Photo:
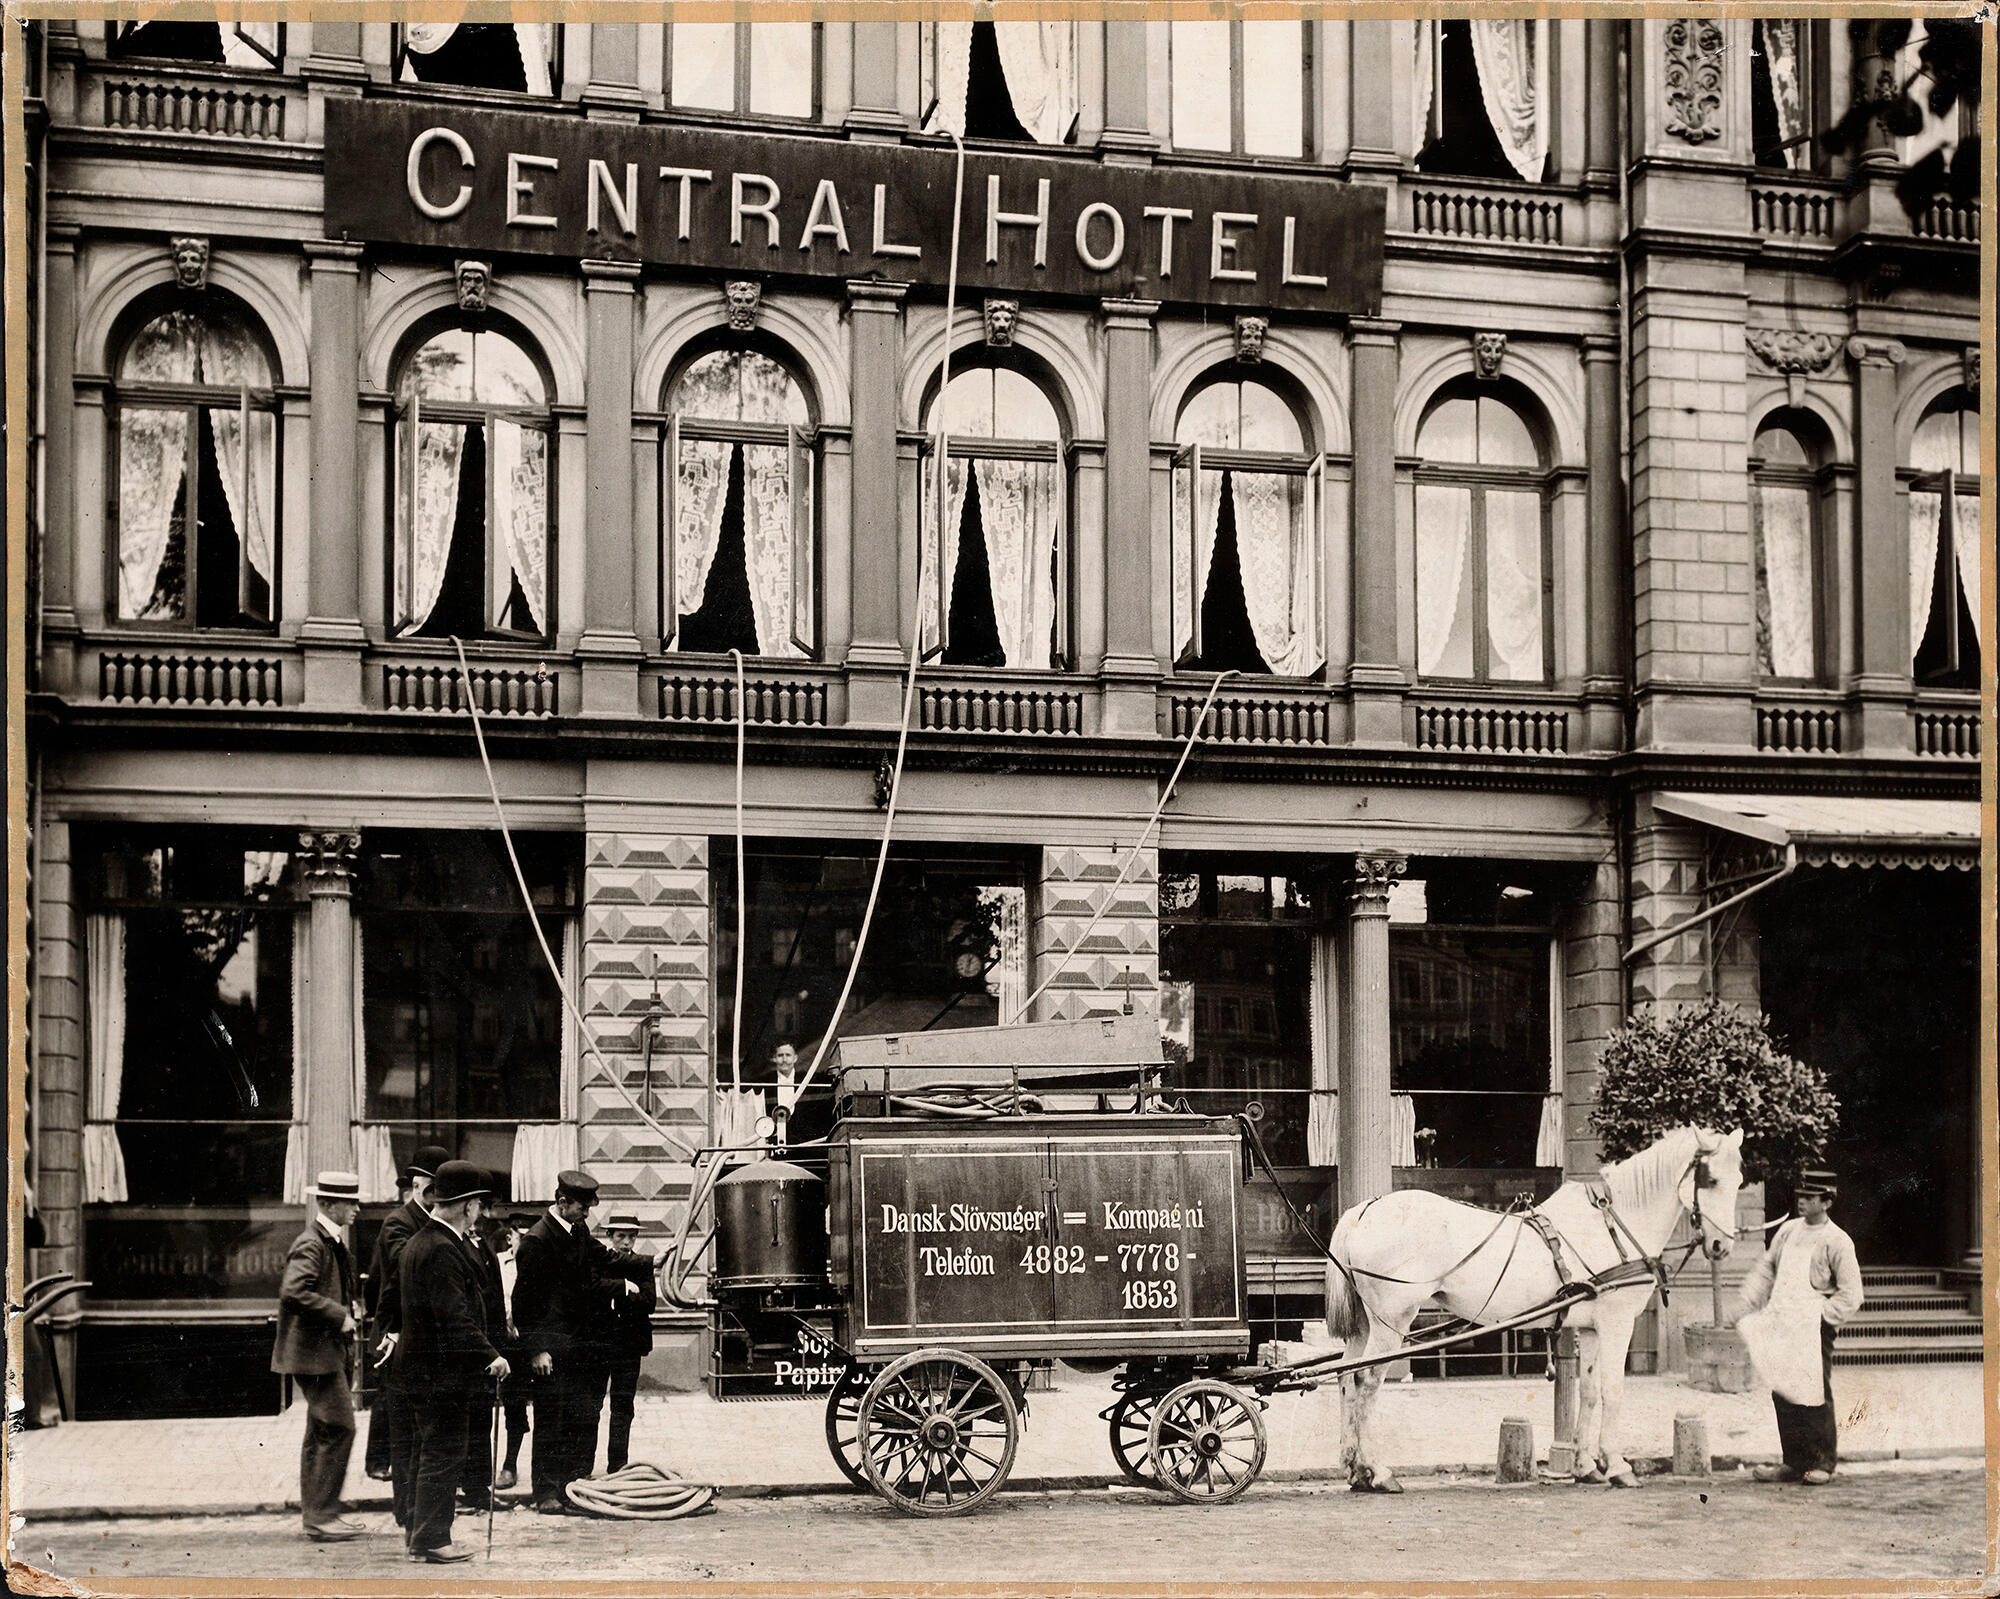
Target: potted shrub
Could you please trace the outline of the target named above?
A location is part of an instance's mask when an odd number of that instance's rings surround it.
[[[1792,1176],[1818,1158],[1837,1130],[1839,1105],[1820,1070],[1785,1053],[1769,1033],[1767,1020],[1712,998],[1689,1008],[1664,1013],[1647,1006],[1609,1038],[1600,1057],[1602,1075],[1591,1123],[1608,1162],[1636,1153],[1670,1128],[1693,1123],[1722,1131],[1743,1128],[1742,1156],[1746,1181]],[[1712,1322],[1684,1327],[1691,1385],[1718,1391],[1744,1391],[1753,1384],[1748,1359],[1734,1328],[1724,1324],[1719,1265],[1711,1260]],[[1760,1240],[1747,1235],[1738,1246],[1756,1249]]]

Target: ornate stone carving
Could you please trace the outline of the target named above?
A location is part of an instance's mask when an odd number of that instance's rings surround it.
[[[1842,346],[1835,335],[1784,328],[1746,329],[1746,341],[1751,351],[1771,370],[1785,377],[1789,404],[1796,407],[1803,403],[1806,376],[1824,373]]]
[[[984,301],[983,314],[986,345],[993,348],[1012,348],[1019,315],[1019,300],[1000,298],[989,298]]]
[[[1846,340],[1846,352],[1850,360],[1859,365],[1899,366],[1906,358],[1907,350],[1900,340],[1883,336],[1855,335]]]
[[[491,285],[491,268],[488,262],[462,258],[455,263],[455,278],[459,309],[468,314],[483,314],[488,308]]]
[[[179,288],[189,291],[199,291],[207,288],[207,276],[210,257],[210,242],[206,237],[178,236],[170,238],[170,252],[175,281]]]
[[[724,282],[724,291],[727,308],[727,325],[732,332],[745,333],[753,330],[756,326],[761,307],[761,281],[754,279],[729,279]]]
[[[1397,855],[1361,855],[1356,857],[1348,894],[1355,915],[1386,916],[1391,888],[1407,868],[1407,859]]]
[[[1240,363],[1260,363],[1269,327],[1269,318],[1255,315],[1239,315],[1234,320],[1235,357]]]
[[[1967,346],[1962,352],[1962,377],[1964,387],[1976,400],[1981,390],[1981,349],[1977,346]]]
[[[1726,42],[1723,26],[1716,20],[1694,18],[1669,21],[1665,28],[1665,88],[1668,114],[1665,131],[1695,145],[1721,136]]]
[[[358,831],[300,832],[298,856],[309,892],[346,892],[350,887],[361,842]]]
[[[1478,331],[1473,334],[1471,339],[1475,371],[1478,378],[1491,381],[1499,376],[1506,356],[1508,337],[1506,333],[1495,331]]]

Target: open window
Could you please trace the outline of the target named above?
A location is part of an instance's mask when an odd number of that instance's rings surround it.
[[[1921,420],[1912,439],[1910,465],[1915,474],[1909,483],[1910,617],[1914,679],[1919,686],[1978,689],[1982,641],[1977,607],[1981,578],[1981,503],[1980,412],[1968,396],[1962,403],[1940,404]]]
[[[1173,478],[1173,618],[1175,663],[1186,669],[1308,677],[1324,663],[1320,507],[1323,501],[1323,458],[1309,450],[1299,414],[1278,390],[1261,380],[1236,376],[1232,370],[1198,388],[1185,403],[1176,427]]]
[[[677,108],[800,119],[817,115],[820,74],[820,28],[815,22],[671,23],[665,27],[667,100]]]
[[[1505,399],[1481,386],[1450,390],[1434,404],[1419,429],[1415,513],[1418,669],[1423,678],[1545,683],[1549,675],[1549,575],[1543,454],[1527,419]]]
[[[1535,19],[1476,19],[1417,22],[1413,106],[1418,168],[1429,173],[1540,182],[1545,178],[1551,122],[1548,22]]]
[[[949,20],[920,24],[920,92],[925,132],[958,132],[965,137],[1054,144],[1074,142],[1078,118],[1075,23],[1068,21],[999,21]]]
[[[1808,411],[1782,411],[1767,419],[1753,441],[1750,463],[1758,670],[1763,680],[1804,683],[1816,682],[1821,675],[1820,619],[1824,612],[1819,470],[1824,458],[1823,431]]]
[[[1751,65],[1751,97],[1753,160],[1761,169],[1808,170],[1812,167],[1812,140],[1809,116],[1812,78],[1808,56],[1812,37],[1811,23],[1805,18],[1755,18],[1752,24]]]
[[[669,421],[662,467],[662,645],[671,650],[811,659],[818,647],[812,424],[805,393],[784,363],[752,349],[727,348],[700,354],[675,378],[667,397]]]
[[[406,360],[398,389],[393,594],[396,632],[403,637],[502,636],[541,640],[549,634],[549,576],[553,534],[554,436],[543,375],[525,348],[503,332],[453,326],[431,336]]]
[[[1037,382],[1012,367],[994,364],[959,371],[927,410],[922,464],[922,535],[930,584],[921,601],[923,648],[949,665],[1050,669],[1067,661],[1066,481],[1060,424],[1053,401]],[[936,449],[940,428],[947,432],[943,514],[937,503]]]
[[[560,82],[560,26],[553,24],[413,22],[399,25],[396,43],[396,81],[511,91],[549,97]]]
[[[1310,107],[1313,93],[1310,26],[1303,20],[1245,21],[1177,21],[1170,24],[1171,140],[1176,149],[1226,152],[1248,156],[1301,157],[1309,154]]]
[[[275,620],[278,585],[278,411],[272,386],[272,365],[260,331],[230,298],[210,289],[150,318],[124,343],[112,398],[114,569],[113,616],[122,621],[189,627],[263,627]]]
[[[270,71],[280,67],[284,48],[284,24],[274,21],[115,21],[106,24],[107,49],[111,59],[178,61],[210,64],[235,70]]]

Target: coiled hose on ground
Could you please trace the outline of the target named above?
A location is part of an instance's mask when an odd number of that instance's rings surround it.
[[[669,1520],[695,1515],[708,1509],[718,1494],[715,1485],[688,1482],[669,1469],[647,1462],[634,1462],[619,1470],[600,1477],[574,1479],[565,1488],[570,1503],[593,1515],[615,1519]]]

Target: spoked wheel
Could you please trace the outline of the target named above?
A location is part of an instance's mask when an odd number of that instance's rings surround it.
[[[1238,1497],[1257,1479],[1265,1459],[1267,1440],[1258,1400],[1227,1384],[1205,1379],[1187,1383],[1168,1394],[1155,1411],[1148,1431],[1148,1452],[1160,1486],[1189,1504],[1220,1504]]]
[[[871,1373],[861,1366],[850,1364],[839,1381],[828,1395],[825,1411],[825,1432],[828,1448],[839,1469],[856,1486],[867,1491],[872,1486],[861,1466],[858,1438],[860,1409]]]
[[[933,1347],[898,1357],[875,1378],[862,1398],[857,1428],[860,1463],[872,1488],[897,1510],[914,1515],[954,1515],[970,1510],[1000,1490],[1011,1468],[1020,1435],[1019,1412],[1007,1383],[988,1365],[967,1353]]]
[[[1128,1389],[1122,1393],[1108,1415],[1111,1450],[1124,1476],[1135,1485],[1157,1489],[1160,1485],[1150,1452],[1150,1429],[1153,1417],[1163,1396],[1159,1390]]]

